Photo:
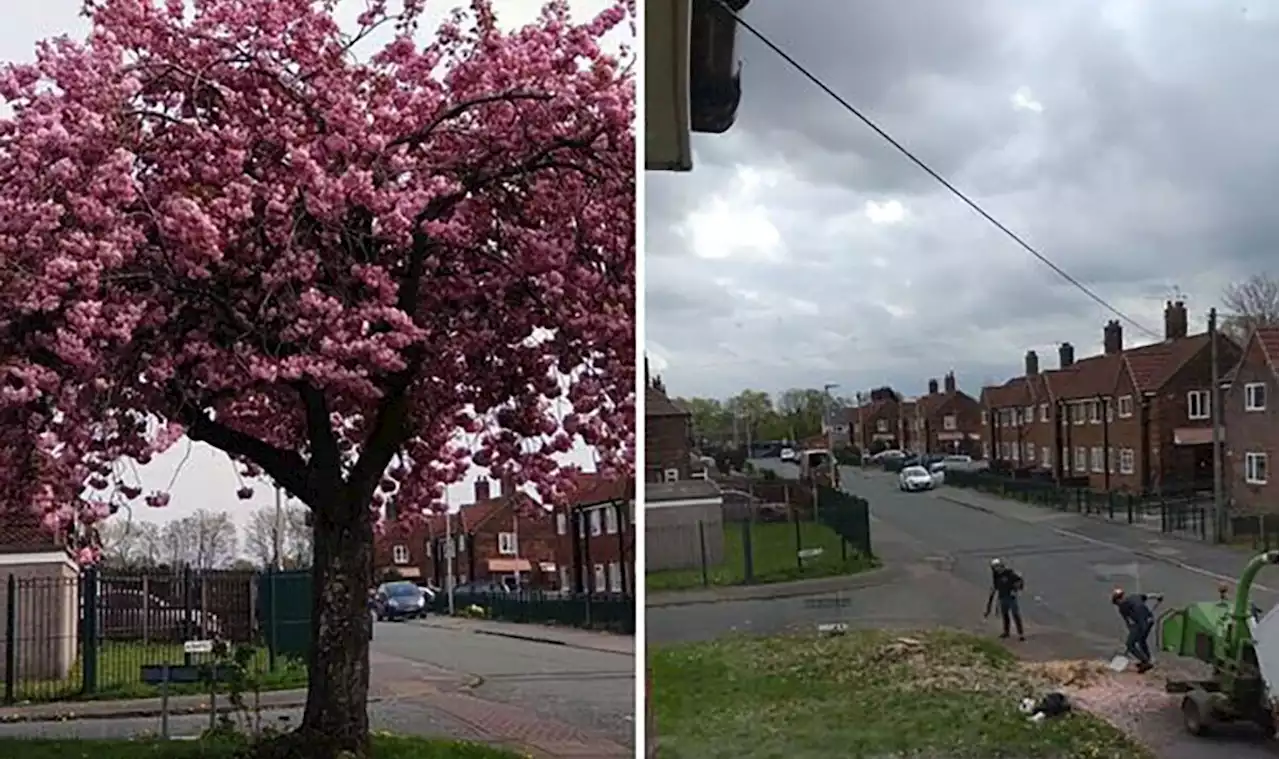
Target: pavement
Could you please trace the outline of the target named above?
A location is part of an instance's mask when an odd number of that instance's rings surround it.
[[[873,544],[878,557],[899,573],[892,583],[856,590],[819,591],[811,595],[646,609],[646,640],[658,644],[711,639],[733,633],[769,634],[806,630],[834,622],[856,627],[911,628],[949,627],[989,633],[998,633],[998,620],[983,618],[992,558],[1000,557],[1027,578],[1022,604],[1028,639],[1009,646],[1026,659],[1110,658],[1122,648],[1124,628],[1109,600],[1111,588],[1166,594],[1166,608],[1215,598],[1221,582],[1234,583],[1248,558],[1237,550],[1182,539],[952,488],[909,494],[898,491],[895,477],[850,467],[841,471],[844,488],[870,500]],[[1196,755],[1197,759],[1240,759],[1274,755],[1275,744],[1191,742],[1191,747],[1162,749],[1161,757]],[[1265,609],[1277,603],[1275,567],[1263,571],[1254,590],[1254,600]],[[795,476],[794,468],[775,462],[766,463],[784,476]]]
[[[621,637],[552,627],[431,619],[419,622],[377,623],[370,659],[372,673],[370,720],[373,728],[408,734],[475,741],[522,750],[539,759],[632,757],[634,742],[634,646]],[[26,706],[0,710],[0,736],[124,738],[159,732],[159,699],[124,702],[91,702],[53,706]],[[171,735],[196,735],[210,723],[206,698],[185,697],[172,699]],[[262,723],[287,726],[300,721],[305,692],[287,691],[263,696]],[[522,638],[503,633],[523,632]]]

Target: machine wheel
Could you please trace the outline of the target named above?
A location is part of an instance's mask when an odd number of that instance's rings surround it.
[[[1203,736],[1208,733],[1212,722],[1212,716],[1206,699],[1197,697],[1194,691],[1187,694],[1182,701],[1181,708],[1184,726],[1191,735],[1198,736]]]

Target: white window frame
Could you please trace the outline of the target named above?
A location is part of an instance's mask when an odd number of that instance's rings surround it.
[[[1107,453],[1107,469],[1108,473],[1112,474],[1116,473],[1117,465],[1117,449],[1113,446],[1109,446]]]
[[[558,569],[560,588],[561,592],[568,593],[571,589],[571,581],[569,567],[561,565]]]
[[[1059,452],[1059,460],[1065,471],[1070,471],[1071,455],[1070,447],[1062,446]]]
[[[1119,470],[1121,474],[1128,475],[1132,475],[1135,470],[1135,453],[1133,449],[1129,448],[1121,448],[1120,453]]]
[[[1252,412],[1265,411],[1267,407],[1267,387],[1266,383],[1258,382],[1252,382],[1244,384],[1244,407],[1246,412]],[[1260,401],[1255,395],[1260,396]]]
[[[1268,457],[1265,452],[1245,452],[1245,458],[1244,479],[1247,484],[1254,485],[1263,485],[1267,484],[1268,471],[1267,473]]]
[[[424,554],[427,559],[434,559],[434,540],[430,539],[424,540]]]
[[[943,416],[943,429],[947,431],[953,431],[957,429],[957,419],[955,414],[948,414]]]
[[[669,468],[664,470],[663,477],[663,481],[669,483],[679,481],[679,470],[675,468]]]
[[[1024,410],[1023,415],[1025,424],[1035,424],[1036,416],[1035,406],[1027,406]]]
[[[980,411],[980,423],[984,426],[986,426],[988,422],[988,412],[985,408]]]
[[[517,535],[513,532],[499,532],[497,536],[498,551],[501,556],[515,556],[517,553]]]
[[[1117,398],[1117,416],[1120,418],[1129,418],[1133,416],[1133,396],[1129,395],[1124,395]]]
[[[1092,424],[1100,424],[1102,420],[1101,407],[1101,402],[1095,399],[1096,400],[1089,401],[1087,406],[1089,423]]]
[[[1036,446],[1034,442],[1025,442],[1025,452],[1024,461],[1030,464],[1034,463],[1036,460]]]
[[[1021,446],[1017,442],[1012,442],[1009,444],[1010,456],[1010,460],[1015,463],[1020,463]]]
[[[1103,473],[1105,468],[1104,453],[1104,449],[1100,446],[1094,446],[1090,448],[1090,468],[1093,473]]]
[[[1072,424],[1077,425],[1082,425],[1086,423],[1086,417],[1087,415],[1083,404],[1079,402],[1074,402],[1071,406],[1071,412]]]
[[[556,515],[556,534],[562,536],[567,535],[567,515],[563,512],[558,512]]]
[[[456,553],[460,554],[465,553],[466,547],[465,535],[459,534],[456,539]]]
[[[1077,446],[1074,452],[1073,471],[1079,472],[1083,472],[1087,471],[1087,449],[1083,446]]]
[[[622,565],[618,562],[608,562],[607,568],[608,582],[608,590],[612,593],[622,593]]]
[[[410,563],[410,553],[407,545],[401,544],[394,544],[392,552],[392,559],[394,564],[399,565],[406,565]]]
[[[600,510],[598,509],[594,509],[590,511],[589,521],[590,525],[590,535],[594,537],[602,534],[603,528]]]
[[[991,456],[991,451],[989,442],[982,442],[982,454],[984,460],[990,460]]]
[[[1115,405],[1112,398],[1108,398],[1103,400],[1103,404],[1105,411],[1105,421],[1109,424],[1115,421]]]
[[[876,419],[876,431],[883,434],[888,432],[888,421],[885,419]]]
[[[607,582],[605,564],[601,563],[595,563],[593,569],[593,583],[592,590],[596,592],[603,592],[607,586]]]
[[[1049,404],[1045,403],[1041,403],[1039,406],[1039,418],[1041,422],[1046,423],[1050,421],[1049,410]]]
[[[1047,446],[1042,446],[1040,451],[1041,455],[1041,467],[1047,469],[1052,466],[1051,455],[1051,449]]]
[[[605,534],[614,535],[618,533],[619,527],[617,513],[612,505],[606,505],[602,507],[604,514]]]
[[[1211,410],[1210,405],[1211,401],[1209,392],[1204,390],[1194,390],[1187,393],[1187,418],[1190,420],[1206,420],[1210,418],[1211,414]]]

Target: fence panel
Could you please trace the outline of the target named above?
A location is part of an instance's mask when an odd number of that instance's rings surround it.
[[[78,578],[61,576],[35,577],[20,577],[10,574],[5,579],[2,602],[4,628],[0,646],[3,656],[0,660],[4,685],[4,703],[58,700],[78,695],[83,689],[77,643],[80,618]]]

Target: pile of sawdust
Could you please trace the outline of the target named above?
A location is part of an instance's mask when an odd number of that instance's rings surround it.
[[[1065,688],[1085,688],[1095,684],[1112,674],[1105,663],[1086,660],[1063,660],[1057,661],[1025,663],[1022,668],[1034,679],[1049,685]]]

